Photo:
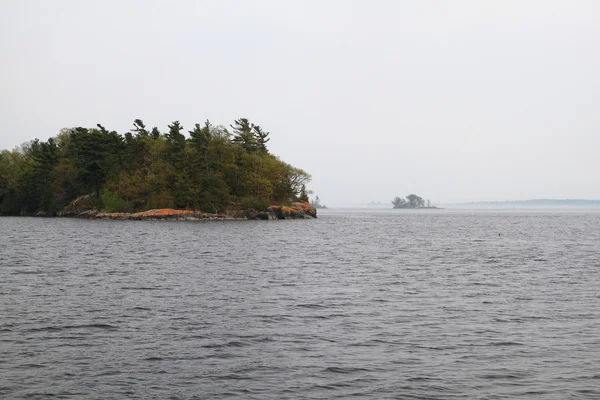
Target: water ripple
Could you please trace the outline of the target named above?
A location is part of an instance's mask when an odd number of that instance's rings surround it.
[[[600,213],[391,212],[345,212],[330,210],[313,221],[171,223],[148,221],[86,221],[63,219],[1,218],[0,227],[0,397],[15,399],[177,398],[254,399],[305,398],[518,399],[600,398],[600,296],[596,285],[600,276]]]

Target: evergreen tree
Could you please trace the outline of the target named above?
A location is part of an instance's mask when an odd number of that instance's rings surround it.
[[[199,167],[202,166],[208,174],[209,170],[209,143],[211,139],[211,123],[207,120],[202,128],[199,124],[195,124],[194,130],[189,131],[190,137],[190,142],[192,143],[193,147],[197,154],[195,158],[195,165]]]
[[[28,150],[29,162],[23,177],[23,185],[21,189],[20,203],[26,212],[33,212],[38,210],[53,211],[54,195],[49,179],[51,171],[58,162],[58,148],[53,138],[51,138],[46,142],[40,142],[38,138],[31,142]]]
[[[168,144],[170,148],[171,155],[174,161],[178,162],[182,161],[183,154],[185,147],[185,136],[181,132],[183,129],[179,121],[175,121],[170,125],[168,125],[169,131],[165,136]]]
[[[150,135],[152,139],[159,139],[161,135],[161,133],[157,127],[153,127]]]
[[[150,133],[146,130],[146,126],[145,125],[141,119],[135,119],[133,124],[134,128],[130,130],[136,134],[136,136],[143,137],[148,137]]]
[[[256,152],[258,148],[258,143],[253,131],[255,126],[249,122],[247,118],[241,118],[234,121],[234,123],[231,127],[234,133],[233,142],[239,145],[247,152]]]
[[[258,151],[264,153],[268,153],[267,146],[266,148],[266,144],[270,139],[271,138],[267,138],[269,134],[269,132],[264,132],[260,126],[254,124],[253,128],[253,132],[255,137],[256,145]]]

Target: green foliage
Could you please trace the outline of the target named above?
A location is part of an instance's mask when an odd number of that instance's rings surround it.
[[[253,125],[245,118],[241,118],[234,121],[234,124],[230,126],[233,130],[234,134],[233,142],[241,146],[243,150],[244,150],[250,153],[256,151],[257,147],[257,142],[255,137],[253,133]]]
[[[202,210],[217,213],[223,211],[226,207],[230,197],[228,187],[220,174],[216,173],[210,173],[206,174],[200,174],[196,180],[195,205]]]
[[[260,211],[262,211],[268,208],[269,204],[267,201],[259,199],[253,198],[244,198],[242,201],[242,205],[243,209],[254,209]]]
[[[72,130],[70,136],[70,147],[67,151],[76,170],[78,189],[83,192],[95,192],[98,198],[105,182],[110,179],[115,179],[119,174],[125,163],[126,149],[124,141],[120,135],[113,131],[109,132],[100,125],[100,129],[88,129],[79,127]]]
[[[308,194],[307,194],[305,185],[303,184],[301,188],[301,192],[300,193],[299,198],[301,201],[308,202],[309,200]]]
[[[175,200],[173,195],[166,191],[162,191],[150,194],[147,202],[147,206],[145,209],[149,210],[149,209],[172,208],[175,204]]]
[[[266,144],[270,139],[271,138],[267,138],[269,134],[269,132],[264,132],[260,126],[254,124],[253,129],[253,133],[256,140],[256,145],[259,152],[263,153],[267,153],[268,151],[266,145]]]
[[[174,160],[180,161],[181,154],[185,148],[185,136],[181,132],[183,129],[179,121],[175,121],[170,125],[168,125],[169,131],[165,136],[169,145],[170,149],[170,154]]]
[[[101,207],[104,211],[109,212],[129,212],[130,208],[127,201],[119,197],[117,193],[108,190],[104,190],[101,195]]]
[[[22,187],[26,165],[26,158],[22,152],[16,150],[11,152],[3,149],[0,153],[0,214],[19,214],[21,210],[19,199],[21,195],[20,191]]]
[[[55,211],[54,200],[54,192],[49,180],[50,174],[53,169],[58,162],[58,149],[53,137],[46,142],[40,142],[37,138],[29,143],[24,149],[26,160],[21,181],[19,185],[17,198],[21,206],[21,210],[27,213],[31,213],[38,210]]]
[[[309,174],[284,162],[268,152],[269,132],[241,117],[231,125],[232,133],[222,126],[214,126],[208,120],[203,124],[195,124],[188,137],[178,120],[168,125],[167,133],[163,134],[155,127],[150,130],[141,119],[135,119],[132,129],[122,135],[99,124],[92,128],[79,127],[64,129],[55,137],[43,142],[36,139],[13,151],[0,151],[0,212],[6,214],[33,213],[39,211],[59,211],[80,196],[94,194],[103,209],[110,212],[141,211],[156,208],[187,208],[216,213],[240,206],[262,210],[270,204],[289,203],[299,199],[308,200],[306,185],[310,180]]]

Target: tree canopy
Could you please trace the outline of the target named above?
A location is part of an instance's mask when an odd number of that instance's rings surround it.
[[[241,117],[231,125],[232,133],[222,126],[214,126],[208,120],[203,124],[196,124],[187,133],[179,121],[171,122],[164,134],[156,127],[149,130],[141,119],[135,119],[131,130],[123,134],[108,130],[99,123],[93,128],[76,127],[62,130],[58,135],[44,142],[35,139],[12,151],[4,150],[0,151],[0,214],[29,214],[41,211],[53,213],[60,210],[81,195],[92,195],[99,209],[127,212],[171,207],[203,210],[207,212],[220,212],[250,204],[261,205],[295,201],[306,196],[306,185],[310,180],[310,175],[301,169],[291,166],[270,153],[267,148],[269,132]]]
[[[392,204],[394,209],[405,209],[426,208],[433,208],[429,200],[426,201],[421,197],[415,194],[410,194],[404,199],[397,196],[392,200]]]

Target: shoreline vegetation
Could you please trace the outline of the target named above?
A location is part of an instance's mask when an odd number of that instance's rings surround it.
[[[269,152],[267,145],[270,133],[245,118],[240,118],[227,128],[222,125],[214,126],[208,120],[203,124],[197,124],[185,134],[184,127],[177,120],[168,125],[168,131],[163,133],[156,127],[149,129],[140,118],[133,121],[133,129],[123,134],[108,130],[100,124],[93,128],[63,128],[58,135],[45,141],[34,139],[11,151],[5,150],[0,151],[0,215],[43,216],[57,216],[102,219],[142,220],[147,219],[269,219],[316,218],[316,208],[310,205],[306,185],[312,177],[303,170],[288,164]]]

